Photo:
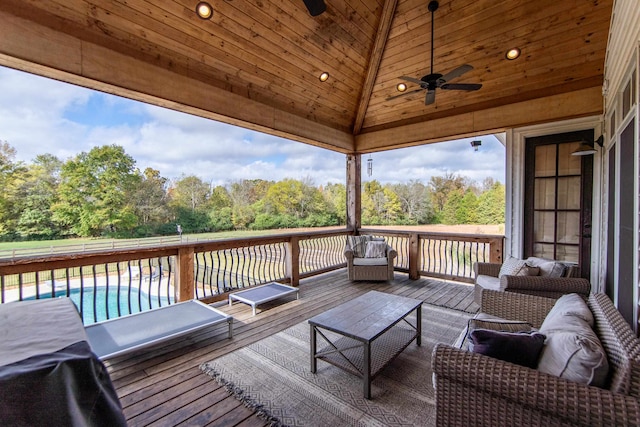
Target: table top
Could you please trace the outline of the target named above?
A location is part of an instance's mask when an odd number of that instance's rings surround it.
[[[371,291],[367,293],[333,308],[310,319],[308,323],[361,341],[372,341],[386,331],[393,325],[413,311],[420,307],[424,301],[376,291]]]
[[[299,292],[298,288],[293,287],[273,282],[268,284],[263,285],[236,292],[229,295],[229,299],[234,299],[251,304],[258,304],[276,299],[289,294]]]

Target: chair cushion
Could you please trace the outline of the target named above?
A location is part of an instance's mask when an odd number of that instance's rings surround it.
[[[386,257],[384,258],[354,258],[353,261],[353,265],[356,266],[375,266],[388,265],[388,261]]]
[[[472,347],[470,344],[470,350],[476,353],[482,354],[512,363],[535,369],[538,363],[538,359],[545,342],[545,336],[537,332],[530,333],[522,332],[507,332],[482,329],[477,329],[470,333]]]
[[[387,245],[385,241],[366,241],[366,247],[365,258],[385,258],[386,260],[386,255]]]
[[[496,277],[485,275],[478,275],[476,278],[475,283],[485,289],[500,291],[500,280]]]

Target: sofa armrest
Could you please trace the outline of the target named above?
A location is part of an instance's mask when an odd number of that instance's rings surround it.
[[[508,292],[516,292],[523,293],[551,298],[558,298],[563,295],[571,293],[576,293],[582,296],[586,301],[591,291],[591,284],[587,279],[579,278],[566,278],[568,277],[553,278],[537,276],[517,276],[503,275],[500,280],[500,288]]]
[[[495,277],[498,277],[502,264],[498,263],[475,262],[474,265],[475,278],[479,275],[483,275]]]
[[[354,257],[354,255],[353,251],[349,245],[346,245],[343,254],[344,252],[344,256],[346,257],[349,262],[352,262]]]
[[[539,328],[556,301],[555,299],[512,292],[505,292],[485,289],[481,289],[481,312],[507,319],[524,321],[530,323],[534,328]]]
[[[432,359],[439,423],[457,424],[451,420],[441,420],[441,411],[469,425],[495,425],[495,419],[504,419],[505,413],[487,415],[485,407],[490,400],[494,405],[499,404],[496,399],[507,405],[512,405],[522,410],[524,414],[530,412],[553,420],[557,420],[557,424],[569,424],[599,426],[619,425],[623,426],[640,425],[640,402],[634,398],[595,387],[569,381],[528,368],[486,356],[462,350],[443,344],[437,344],[434,349]],[[467,392],[467,398],[453,401],[442,396],[459,396]],[[453,410],[446,406],[454,406]],[[492,420],[485,418],[490,416]]]
[[[387,245],[387,252],[386,250],[387,257],[390,261],[390,262],[397,257],[397,252],[394,248],[389,245]]]

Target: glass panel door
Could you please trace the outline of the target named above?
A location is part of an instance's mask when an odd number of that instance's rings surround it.
[[[593,141],[593,131],[545,136],[527,139],[525,175],[526,188],[525,195],[525,246],[524,250],[525,256],[535,256],[564,261],[586,266],[590,266],[590,249],[590,244],[591,192],[585,193],[585,189],[590,190],[592,186],[584,184],[586,179],[591,179],[593,156],[576,156],[572,155],[583,140]],[[589,268],[582,268],[582,276],[588,278]]]

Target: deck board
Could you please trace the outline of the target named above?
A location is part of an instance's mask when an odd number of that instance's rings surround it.
[[[430,279],[409,280],[407,274],[397,273],[393,282],[348,282],[345,270],[334,272],[303,280],[300,285],[300,297],[291,296],[259,306],[256,317],[252,315],[251,307],[244,304],[222,304],[216,307],[234,317],[233,338],[227,339],[226,327],[217,325],[128,355],[113,358],[105,361],[130,426],[157,426],[196,425],[259,427],[267,425],[264,421],[226,392],[224,388],[200,372],[199,365],[281,331],[371,290],[376,290],[423,300],[427,303],[468,311],[477,309],[473,300],[473,287],[469,285]]]

